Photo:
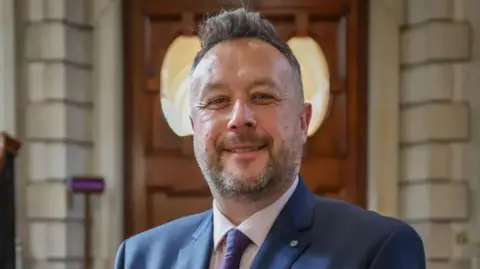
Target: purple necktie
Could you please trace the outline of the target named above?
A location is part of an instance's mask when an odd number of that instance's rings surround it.
[[[244,252],[250,243],[250,239],[238,229],[231,229],[227,234],[226,241],[225,254],[223,262],[220,268],[223,269],[239,269],[240,265],[241,258]]]

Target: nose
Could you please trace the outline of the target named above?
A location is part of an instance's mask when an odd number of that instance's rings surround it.
[[[256,123],[253,111],[250,108],[247,104],[241,101],[237,101],[233,107],[231,114],[231,117],[228,123],[228,129],[230,130],[234,130],[246,128],[254,128],[256,127]]]

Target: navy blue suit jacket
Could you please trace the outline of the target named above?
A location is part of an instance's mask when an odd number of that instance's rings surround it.
[[[425,256],[422,242],[418,234],[408,225],[398,220],[382,216],[376,213],[367,211],[345,202],[319,197],[310,192],[300,179],[296,190],[274,223],[265,241],[254,260],[251,268],[262,269],[283,269],[287,268],[300,269],[426,269]],[[213,229],[212,210],[198,214],[181,218],[136,235],[122,242],[116,256],[115,269],[208,269],[213,243],[212,233]],[[291,244],[295,239],[299,244]]]

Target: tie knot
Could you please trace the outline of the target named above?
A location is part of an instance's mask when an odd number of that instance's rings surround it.
[[[229,252],[229,248],[232,251],[243,253],[250,243],[250,238],[247,236],[241,231],[237,229],[232,229],[227,233],[226,244],[227,252]]]
[[[244,252],[250,243],[250,238],[244,234],[244,233],[237,229],[232,229],[227,234],[226,241],[225,254],[224,261],[220,269],[238,269],[240,264],[241,258]]]

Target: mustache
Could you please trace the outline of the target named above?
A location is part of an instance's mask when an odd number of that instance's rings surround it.
[[[243,132],[239,133],[232,133],[228,134],[222,139],[218,140],[217,150],[223,150],[234,147],[241,144],[250,144],[256,146],[272,145],[271,144],[273,140],[270,136],[251,132]]]

